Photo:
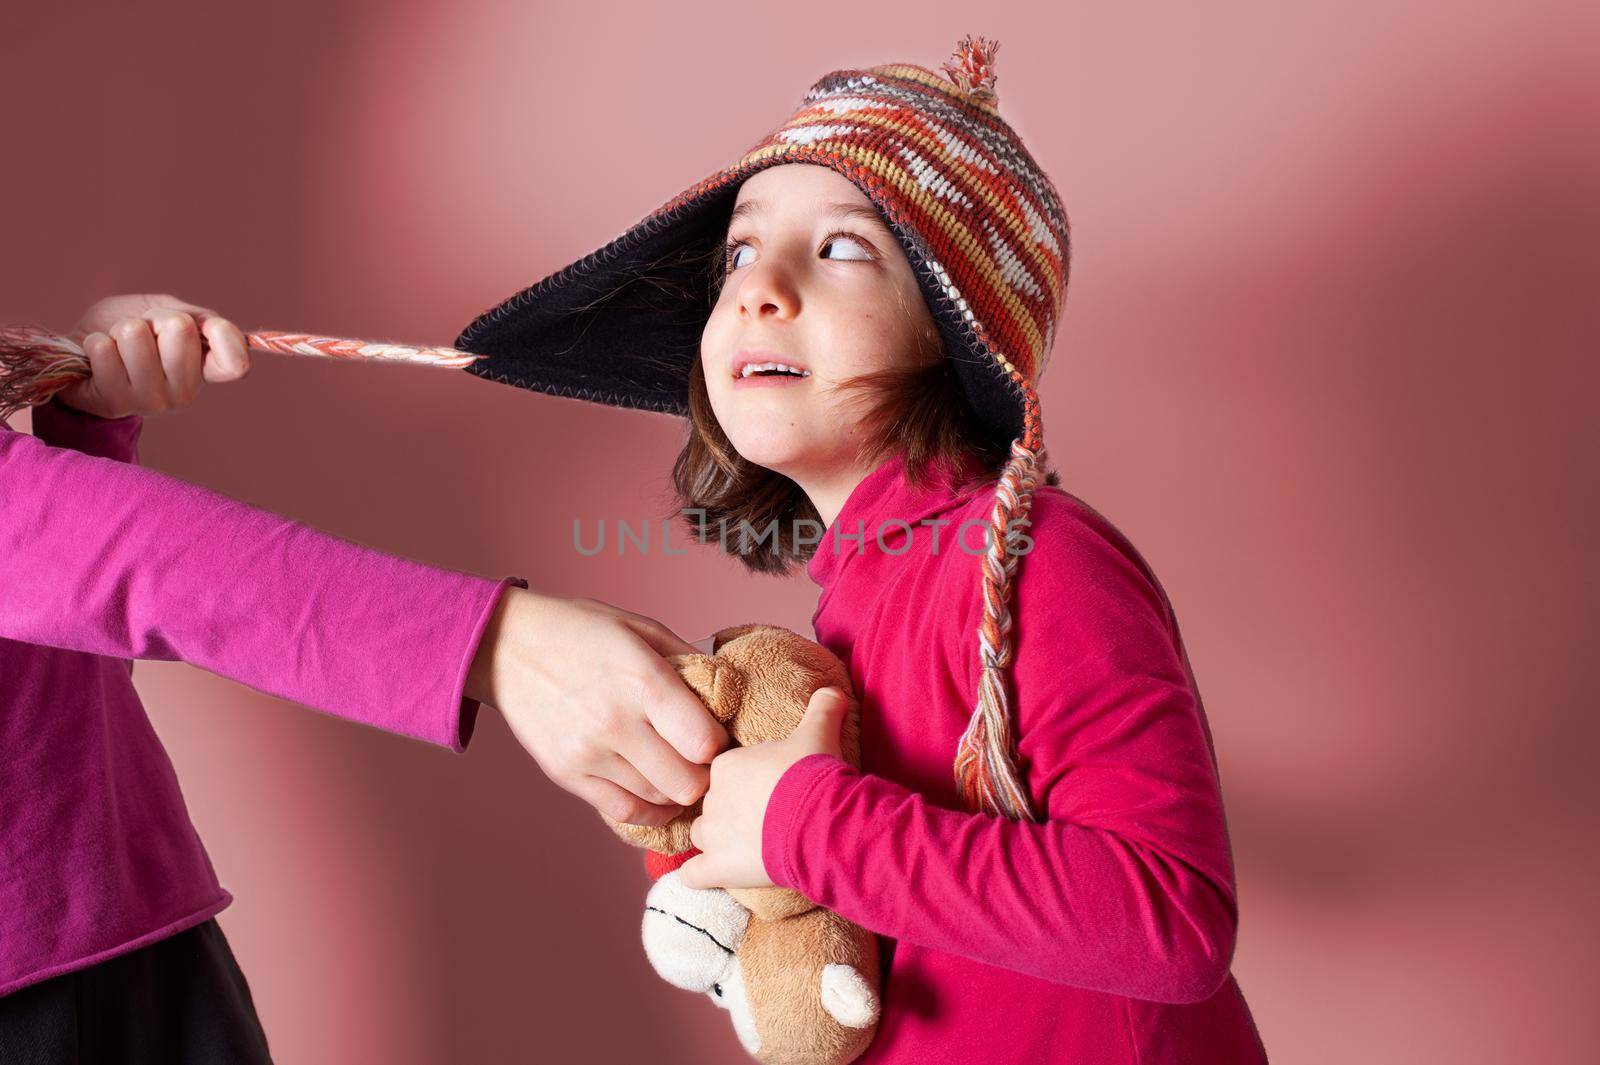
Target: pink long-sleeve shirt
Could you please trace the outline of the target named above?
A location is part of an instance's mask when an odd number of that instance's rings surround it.
[[[189,819],[176,776],[132,685],[132,659],[180,660],[325,712],[461,752],[470,737],[478,705],[463,695],[466,675],[483,629],[507,583],[429,567],[367,549],[134,465],[140,419],[100,420],[53,402],[35,409],[33,438],[0,424],[0,995],[153,943],[212,917],[230,903]]]
[[[763,860],[770,877],[893,941],[881,1024],[862,1065],[1069,1062],[1073,1065],[1262,1062],[1267,1058],[1231,967],[1237,920],[1235,881],[1210,731],[1171,605],[1151,569],[1128,540],[1089,505],[1057,487],[1040,486],[1031,505],[1031,550],[1020,559],[1012,604],[1015,655],[1010,687],[1025,783],[1042,821],[1030,825],[962,810],[951,767],[977,692],[980,560],[955,539],[977,552],[993,499],[992,488],[956,490],[949,479],[912,491],[896,456],[879,466],[853,490],[806,569],[822,590],[814,621],[817,639],[847,663],[861,702],[862,770],[827,755],[812,755],[791,766],[771,796],[763,827]]]

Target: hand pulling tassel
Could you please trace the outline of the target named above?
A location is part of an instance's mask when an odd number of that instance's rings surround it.
[[[947,78],[971,99],[997,107],[995,58],[999,45],[998,41],[967,35],[960,40],[951,58],[943,64],[942,69]]]
[[[1000,476],[988,529],[988,545],[983,560],[984,614],[978,631],[981,659],[978,703],[959,745],[954,768],[959,793],[968,809],[991,812],[1014,820],[1037,821],[1017,769],[1011,713],[1004,675],[1012,660],[1012,617],[1008,603],[1020,554],[1014,548],[1023,535],[1034,490],[1041,479],[1045,461],[1037,397],[1027,382],[1022,382],[1026,415],[1023,436],[1012,442],[1011,456]]]
[[[0,421],[24,407],[42,404],[64,389],[89,377],[92,368],[80,343],[87,335],[59,335],[38,326],[0,327]],[[452,348],[428,347],[273,331],[261,331],[244,335],[250,349],[277,353],[349,360],[397,361],[452,368],[466,367],[482,357]]]

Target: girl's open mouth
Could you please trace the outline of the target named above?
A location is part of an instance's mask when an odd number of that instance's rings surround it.
[[[731,371],[736,384],[753,385],[769,385],[803,380],[811,376],[811,372],[796,359],[778,351],[765,349],[753,348],[741,350],[733,361]]]
[[[784,362],[771,361],[769,362],[751,362],[744,365],[735,377],[735,387],[767,387],[798,383],[808,380],[811,376],[810,371]]]

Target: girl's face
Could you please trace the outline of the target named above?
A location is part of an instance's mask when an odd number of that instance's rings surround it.
[[[701,356],[710,404],[729,441],[746,460],[789,477],[816,498],[813,486],[825,495],[842,482],[860,480],[856,415],[835,384],[854,375],[906,364],[935,328],[907,257],[867,196],[845,177],[819,164],[782,164],[763,170],[741,184],[729,228],[725,279],[702,336]],[[806,375],[745,375],[745,364],[780,363]]]

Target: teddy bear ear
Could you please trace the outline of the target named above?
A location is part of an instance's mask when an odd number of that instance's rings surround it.
[[[746,679],[744,671],[730,661],[709,655],[673,655],[669,660],[676,668],[685,682],[700,698],[714,718],[726,725],[741,709],[746,693]]]
[[[718,653],[726,643],[750,632],[772,627],[757,623],[751,623],[723,628],[712,635],[712,654]]]
[[[863,1029],[869,1027],[878,1019],[879,1007],[877,996],[862,974],[856,968],[843,964],[831,963],[826,965],[821,975],[821,998],[825,1009],[842,1025],[850,1028]]]

